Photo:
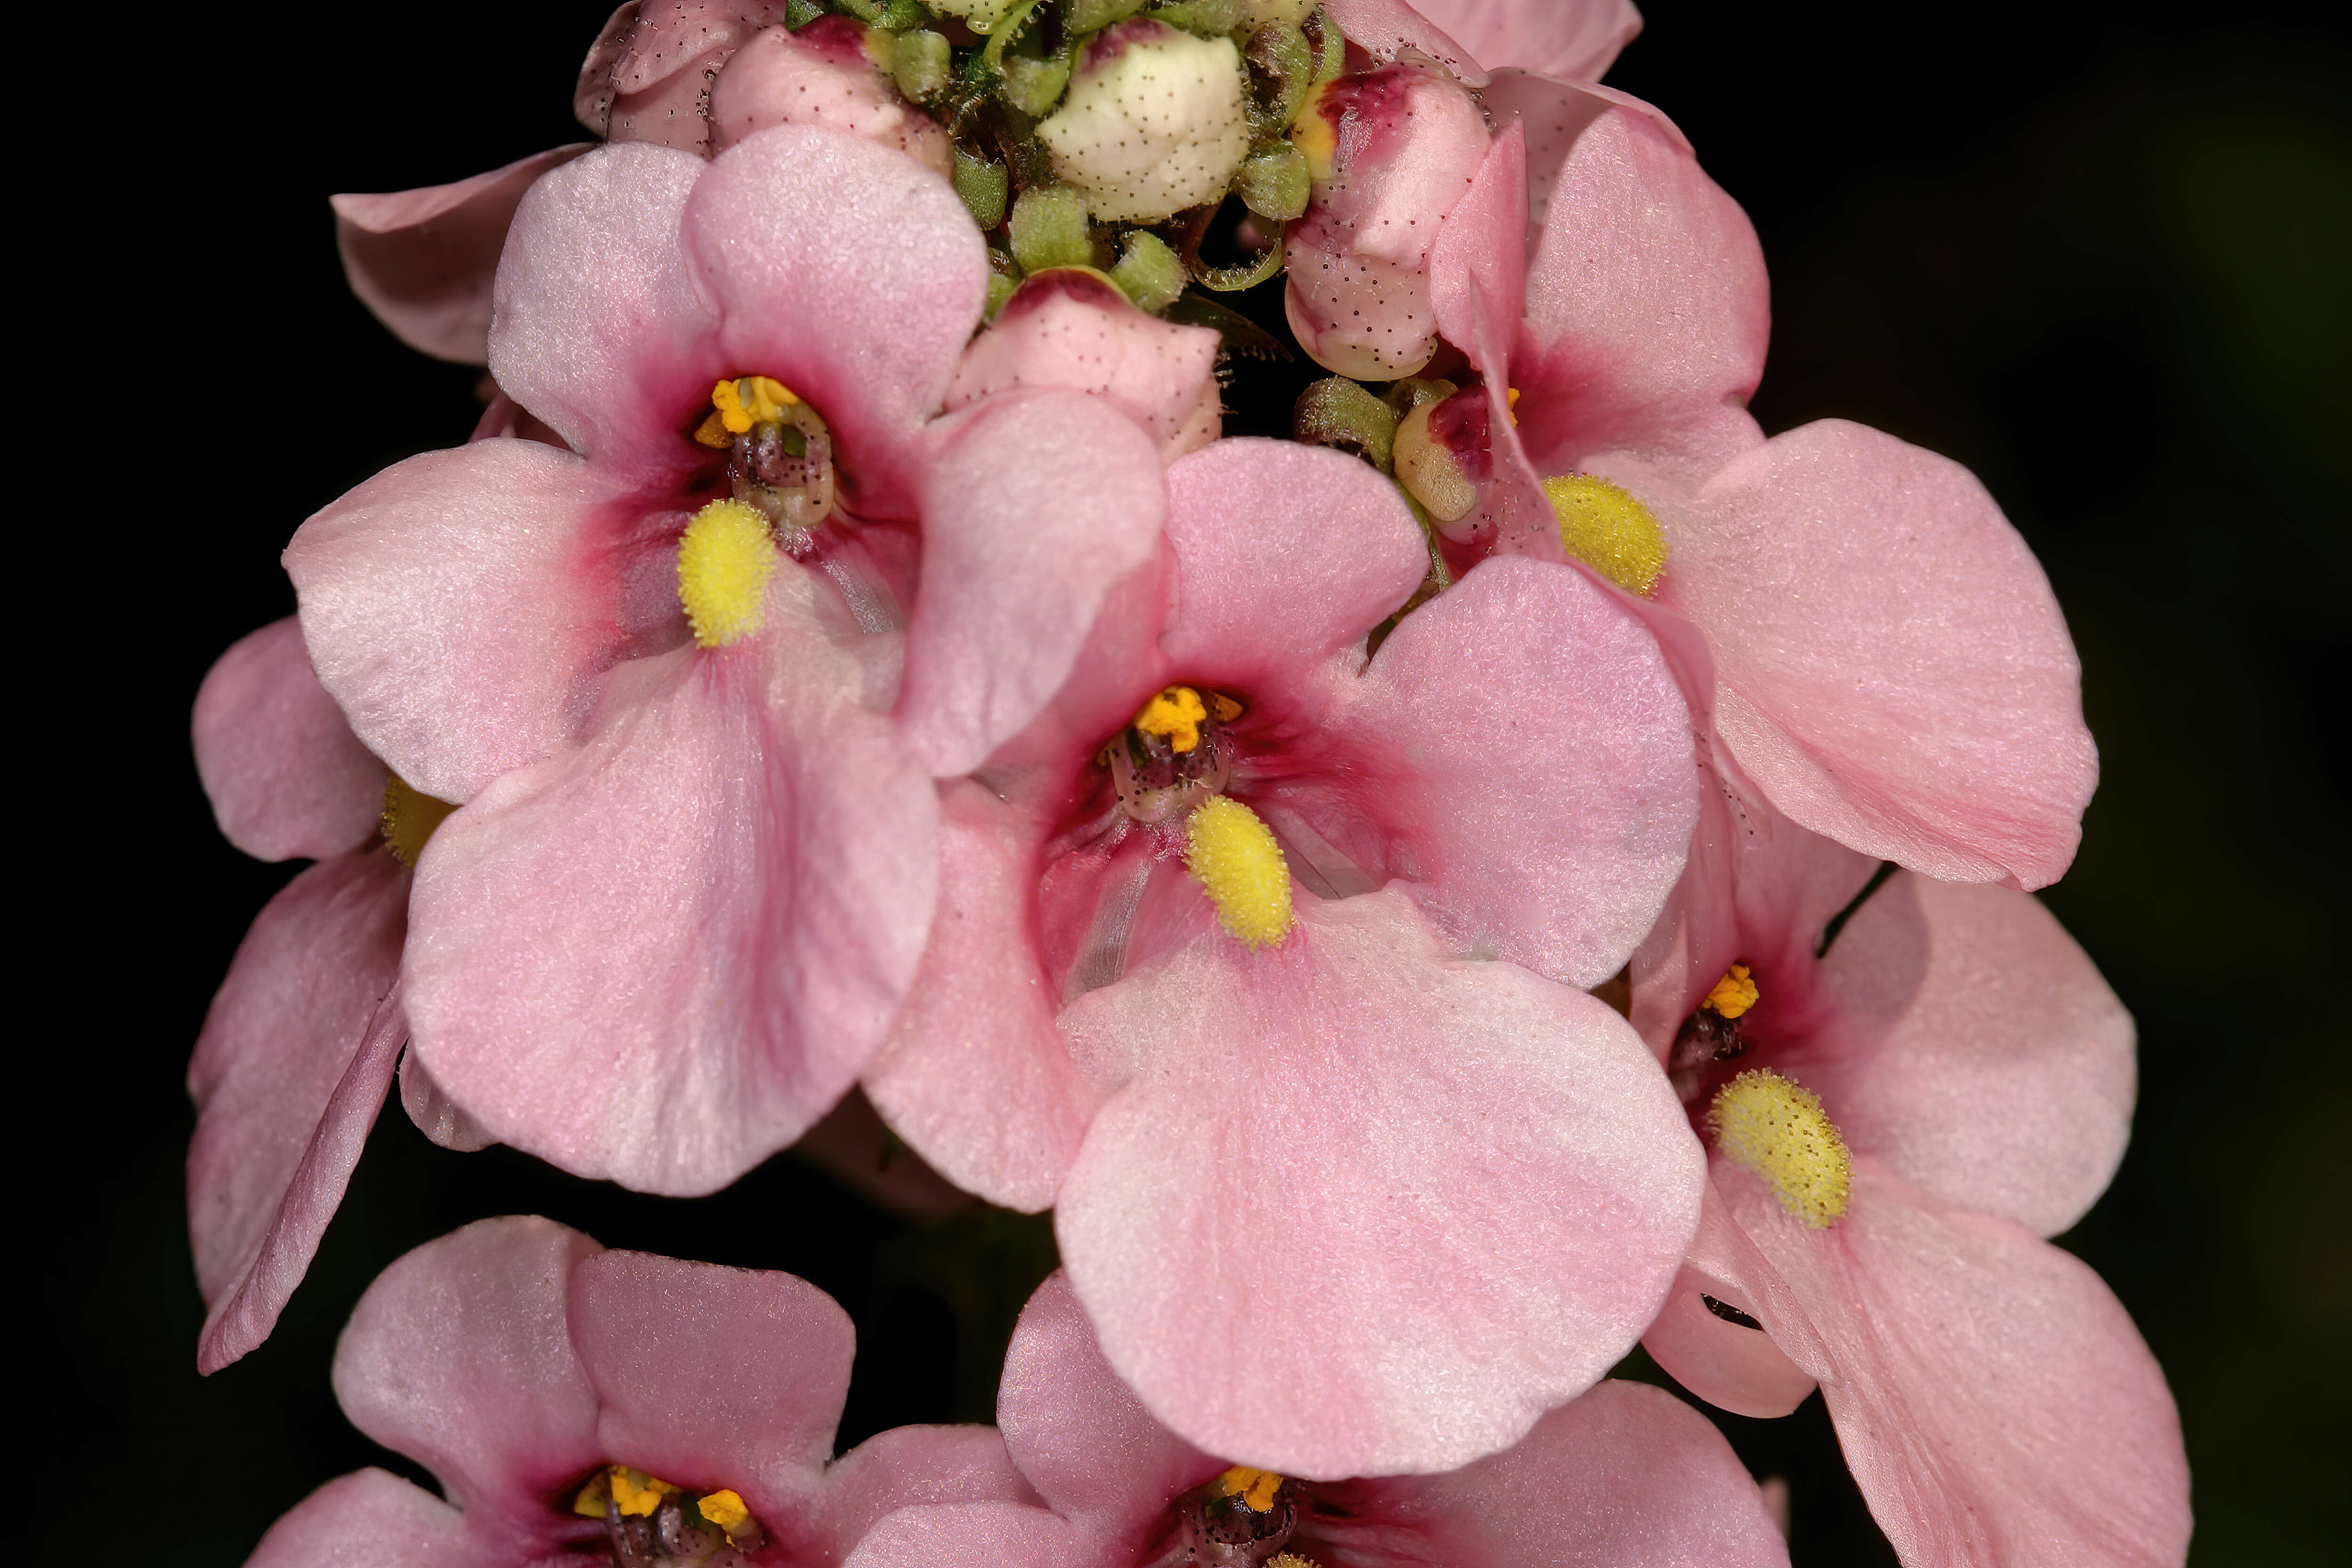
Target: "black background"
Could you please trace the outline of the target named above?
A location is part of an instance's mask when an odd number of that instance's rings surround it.
[[[2140,1019],[2143,1087],[2136,1142],[2111,1192],[2063,1244],[2100,1268],[2141,1324],[2179,1395],[2196,1481],[2197,1563],[2303,1564],[2346,1561],[2352,1111],[2346,1058],[2344,693],[2352,478],[2352,79],[2342,27],[2278,5],[1948,7],[1924,23],[1885,6],[1658,4],[1611,80],[1664,107],[1757,223],[1773,274],[1777,327],[1757,413],[1769,431],[1832,414],[1865,421],[1969,463],[2042,557],[2075,634],[2105,776],[2074,872],[2046,895]],[[474,373],[404,352],[342,289],[325,195],[446,182],[579,135],[567,112],[575,65],[603,17],[596,5],[110,18],[99,32],[20,42],[19,210],[10,250],[40,276],[20,284],[16,366],[36,394],[16,424],[17,528],[29,544],[18,817],[38,934],[20,973],[16,1085],[25,1105],[13,1278],[38,1300],[17,1347],[32,1441],[31,1557],[92,1548],[159,1565],[237,1563],[273,1518],[329,1476],[385,1458],[344,1424],[326,1386],[334,1335],[368,1279],[401,1251],[479,1215],[537,1210],[624,1246],[799,1271],[844,1300],[863,1335],[845,1433],[987,1412],[986,1327],[1045,1263],[1034,1225],[909,1230],[785,1160],[711,1201],[666,1204],[564,1178],[507,1151],[449,1156],[387,1113],[310,1277],[267,1346],[209,1381],[192,1369],[200,1310],[181,1227],[184,1056],[243,928],[291,869],[247,862],[217,838],[186,754],[187,708],[207,663],[238,635],[293,607],[276,554],[303,516],[399,456],[462,440],[475,416]],[[1882,1561],[1814,1405],[1787,1424],[1726,1422],[1753,1467],[1794,1479],[1799,1563]],[[989,1296],[946,1282],[977,1241],[1005,1264]]]

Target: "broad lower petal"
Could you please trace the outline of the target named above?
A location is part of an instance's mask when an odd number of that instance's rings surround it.
[[[476,1568],[480,1561],[460,1511],[421,1488],[380,1468],[369,1468],[342,1476],[319,1488],[273,1525],[247,1563],[247,1568]]]
[[[526,1519],[551,1512],[547,1500],[607,1458],[596,1437],[597,1396],[572,1346],[564,1318],[567,1281],[576,1265],[603,1250],[593,1239],[543,1218],[510,1216],[480,1221],[409,1252],[381,1274],[362,1297],[338,1345],[333,1369],[334,1390],[348,1418],[367,1436],[424,1465],[441,1482],[451,1503],[478,1517],[468,1523],[481,1530],[500,1515]]]
[[[197,771],[224,837],[246,853],[265,860],[326,858],[364,845],[378,827],[387,777],[385,767],[362,745],[312,668],[298,621],[291,616],[248,634],[225,652],[207,674],[194,703],[192,729]]]
[[[1642,16],[1628,0],[1414,0],[1412,6],[1490,70],[1510,66],[1569,79],[1598,79],[1642,29]]]
[[[899,716],[910,744],[939,777],[967,773],[1034,719],[1066,680],[1097,614],[1119,580],[1149,564],[1158,547],[1168,502],[1159,455],[1139,427],[1104,401],[1074,393],[1041,390],[1000,395],[939,424],[921,477],[923,563],[908,637]]]
[[[1662,1388],[1609,1380],[1546,1415],[1513,1448],[1444,1475],[1367,1480],[1328,1489],[1335,1517],[1310,1522],[1318,1542],[1345,1550],[1360,1538],[1362,1554],[1444,1563],[1448,1568],[1682,1568],[1688,1564],[1773,1568],[1789,1563],[1788,1550],[1745,1467],[1713,1424]]]
[[[1831,419],[1785,434],[1736,460],[1687,508],[1661,511],[1672,549],[1659,597],[1707,629],[1718,676],[1717,730],[1743,769],[1786,816],[1852,847],[1943,879],[2046,885],[2071,862],[2096,773],[2095,749],[2081,718],[2079,666],[2062,616],[2037,562],[1980,485],[1959,465],[1860,426]]]
[[[595,467],[567,452],[528,440],[490,440],[409,458],[361,485],[304,523],[283,556],[301,605],[301,631],[322,684],[341,706],[360,741],[415,789],[449,801],[467,801],[499,775],[574,745],[595,699],[595,679],[631,643],[627,607],[639,577],[667,563],[644,534],[647,524]]]
[[[1711,1405],[1750,1418],[1773,1419],[1791,1414],[1818,1385],[1780,1344],[1786,1339],[1808,1366],[1825,1365],[1825,1348],[1801,1306],[1731,1214],[1715,1184],[1709,1180],[1692,1247],[1658,1316],[1643,1336],[1643,1346],[1680,1385]],[[1725,1310],[1750,1320],[1743,1323]]]
[[[493,279],[514,215],[528,188],[542,174],[590,151],[593,142],[562,145],[454,184],[394,193],[338,195],[329,198],[336,215],[337,242],[347,279],[355,295],[402,342],[436,358],[478,365],[487,363]]]
[[[1064,1260],[1111,1363],[1158,1418],[1198,1446],[1233,1460],[1308,1478],[1443,1470],[1511,1445],[1549,1407],[1589,1388],[1641,1333],[1662,1300],[1696,1224],[1704,1163],[1682,1111],[1648,1051],[1605,1004],[1507,964],[1445,959],[1436,936],[1396,890],[1307,904],[1283,946],[1253,953],[1213,931],[1155,969],[1082,996],[1061,1019],[1076,1050],[1118,1089],[1093,1124],[1055,1211]]]
[[[2090,1268],[2009,1222],[1942,1207],[1863,1157],[1855,1161],[1852,1205],[1830,1230],[1809,1230],[1748,1174],[1717,1160],[1715,1177],[1736,1217],[1777,1271],[1821,1338],[1822,1360],[1805,1368],[1819,1378],[1851,1469],[1881,1527],[1906,1563],[2179,1565],[2189,1531],[2187,1469],[2176,1410],[2160,1370],[2121,1305]],[[1810,1359],[1797,1343],[1783,1344],[1802,1365]]]
[[[201,1372],[217,1371],[264,1341],[305,1271],[340,1200],[386,1092],[405,1029],[394,991],[410,876],[388,853],[337,856],[302,872],[257,917],[212,1005],[188,1071],[199,1118],[187,1161],[190,1230],[199,1284],[209,1310],[197,1353]]]
[[[672,1195],[713,1191],[805,1131],[855,1081],[896,1016],[920,955],[935,896],[937,804],[929,783],[883,718],[859,705],[864,668],[815,626],[811,579],[787,567],[769,592],[767,631],[730,649],[686,648],[615,670],[592,738],[575,753],[505,776],[442,827],[420,868],[407,961],[415,1049],[435,1079],[491,1134],[574,1172]]]

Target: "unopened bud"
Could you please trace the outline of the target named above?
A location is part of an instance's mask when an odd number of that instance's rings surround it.
[[[1024,191],[1014,203],[1008,226],[1013,256],[1025,271],[1034,272],[1055,267],[1088,265],[1092,259],[1085,199],[1067,186],[1047,186]]]

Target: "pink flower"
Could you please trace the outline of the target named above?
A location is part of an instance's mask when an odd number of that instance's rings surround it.
[[[1688,716],[1647,632],[1580,574],[1525,560],[1493,561],[1397,624],[1368,660],[1367,639],[1415,591],[1428,563],[1422,534],[1389,484],[1355,459],[1289,443],[1229,439],[1170,466],[1170,579],[1132,584],[1049,711],[971,777],[943,786],[942,898],[920,980],[866,1085],[887,1121],[948,1176],[1000,1204],[1055,1210],[1062,1253],[1112,1362],[1160,1419],[1201,1446],[1313,1476],[1444,1468],[1502,1447],[1604,1373],[1650,1320],[1689,1224],[1699,1154],[1657,1069],[1616,1014],[1580,990],[1618,971],[1678,872],[1694,811]],[[1209,813],[1259,847],[1261,880],[1204,868],[1202,825]],[[1190,748],[1139,728],[1193,714]],[[1269,901],[1296,915],[1256,926]]]
[[[961,772],[1024,724],[1066,676],[1108,585],[1150,557],[1164,501],[1157,456],[1134,425],[1097,400],[1062,391],[1021,391],[933,419],[985,295],[984,247],[947,182],[862,139],[788,126],[758,133],[709,163],[659,146],[603,148],[541,179],[522,204],[501,272],[489,360],[501,388],[550,440],[488,439],[401,463],[309,521],[287,552],[313,659],[362,741],[419,790],[467,805],[419,867],[404,989],[417,1056],[489,1133],[573,1170],[671,1194],[711,1190],[801,1134],[854,1080],[897,1010],[920,952],[935,893],[933,770]],[[679,539],[690,515],[734,494],[733,520],[682,568]],[[714,383],[730,396],[788,399],[731,437],[712,404]],[[690,628],[680,571],[721,584]]]
[[[950,159],[945,132],[898,94],[868,47],[869,28],[846,17],[823,17],[794,36],[783,27],[784,6],[668,0],[647,10],[633,0],[614,11],[582,68],[573,102],[578,120],[603,141],[671,146],[706,157],[758,130],[784,123],[816,123],[875,140],[944,174]],[[379,195],[345,194],[331,197],[345,273],[355,294],[403,342],[437,358],[486,363],[493,275],[522,195],[540,175],[589,150],[593,142],[562,146],[454,184]]]
[[[1818,1383],[1863,1495],[1906,1563],[2179,1563],[2188,1539],[2187,1472],[2176,1414],[2161,1373],[2122,1307],[2090,1268],[2039,1238],[2070,1227],[2103,1190],[2125,1148],[2134,1093],[2133,1025],[2084,954],[2029,894],[1897,874],[1780,817],[1726,768],[1729,836],[1703,850],[1634,971],[1636,1012],[1714,1146],[1705,1217],[1687,1265],[1645,1343],[1661,1365],[1703,1398],[1748,1415],[1784,1415]]]
[[[828,1465],[850,1371],[853,1330],[840,1308],[800,1279],[614,1250],[543,1218],[486,1219],[407,1254],[369,1287],[339,1343],[332,1376],[343,1411],[365,1435],[425,1466],[443,1489],[439,1498],[380,1468],[362,1469],[326,1484],[274,1524],[249,1562],[256,1568],[339,1563],[521,1568],[592,1552],[645,1564],[838,1562],[877,1521],[897,1507],[1018,1499],[1027,1491],[987,1427],[908,1427],[883,1434]]]
[[[1567,79],[1598,80],[1642,28],[1641,14],[1626,0],[1413,0],[1409,7],[1400,0],[1327,0],[1326,6],[1347,37],[1384,58],[1381,47],[1392,38],[1438,58],[1476,86],[1473,74],[1509,67]],[[1417,14],[1422,22],[1416,28],[1404,14]]]
[[[1438,324],[1485,373],[1483,418],[1455,424],[1495,433],[1492,485],[1449,526],[1466,544],[1561,558],[1566,530],[1591,570],[1617,583],[1677,655],[1717,734],[1777,807],[1815,832],[1935,877],[2041,886],[2071,860],[2096,765],[2079,709],[2079,668],[2059,610],[2032,556],[1976,480],[1959,466],[1859,426],[1826,420],[1765,440],[1743,405],[1761,373],[1768,326],[1764,271],[1750,227],[1661,116],[1620,94],[1503,72],[1486,94],[1489,113],[1517,116],[1447,220],[1431,261]],[[1702,634],[1711,678],[1696,663],[1690,627]],[[1531,253],[1519,243],[1531,210],[1539,225]]]
[[[857,1547],[851,1568],[921,1568],[999,1561],[1035,1568],[1159,1568],[1162,1564],[1314,1563],[1318,1568],[1368,1568],[1381,1563],[1432,1563],[1450,1568],[1544,1568],[1570,1564],[1786,1564],[1787,1553],[1753,1483],[1716,1429],[1685,1405],[1656,1388],[1611,1381],[1546,1415],[1512,1448],[1449,1473],[1309,1482],[1225,1462],[1162,1427],[1116,1377],[1064,1277],[1053,1277],[1024,1310],[1008,1354],[997,1410],[1006,1449],[1043,1505],[999,1500],[906,1509],[883,1521]],[[1253,1345],[1234,1353],[1261,1372],[1278,1352]]]
[[[238,1359],[267,1338],[313,1257],[389,1089],[408,1033],[397,984],[411,881],[410,868],[380,839],[389,773],[355,739],[313,673],[291,617],[245,637],[214,665],[196,700],[193,731],[198,769],[225,835],[260,859],[314,858],[257,917],[207,1014],[188,1073],[198,1116],[187,1173],[190,1235],[207,1315],[198,1345],[198,1369],[208,1373]],[[402,1066],[404,1099],[421,1128],[451,1147],[480,1147],[478,1135],[412,1061]],[[429,835],[435,803],[417,803],[404,827]]]

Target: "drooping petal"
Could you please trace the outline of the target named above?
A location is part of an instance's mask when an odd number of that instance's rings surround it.
[[[680,247],[679,222],[705,163],[691,153],[643,143],[604,146],[541,179],[526,195],[515,217],[495,285],[495,317],[488,344],[488,365],[499,385],[583,455],[622,467],[643,463],[666,468],[678,462],[698,406],[707,405],[714,374],[707,363],[714,323]]]
[[[208,1014],[188,1074],[199,1117],[187,1161],[190,1228],[199,1285],[209,1310],[198,1349],[198,1369],[208,1373],[237,1359],[266,1339],[313,1257],[384,1098],[405,1030],[394,990],[410,876],[388,853],[361,853],[327,859],[301,873],[256,918]]]
[[[478,365],[487,363],[493,279],[512,219],[528,188],[542,174],[589,152],[592,142],[562,145],[453,184],[394,193],[334,195],[338,248],[353,294],[403,342],[436,358]]]
[[[899,154],[856,136],[793,124],[754,132],[714,161],[686,207],[684,246],[698,287],[719,317],[718,374],[769,374],[805,398],[831,426],[849,501],[863,517],[912,517],[905,444],[939,408],[965,343],[980,321],[989,275],[985,245],[968,211],[947,181]]]
[[[2054,879],[2071,860],[2096,772],[2095,749],[2081,718],[2079,668],[2063,617],[2038,563],[1977,480],[1961,466],[1865,427],[1830,419],[1787,433],[1734,460],[1689,508],[1661,510],[1672,550],[1659,597],[1706,626],[1717,660],[1717,731],[1746,772],[1782,813],[1813,831],[1933,877],[2037,887]]]
[[[1455,41],[1433,16],[1433,8],[1405,4],[1405,0],[1326,0],[1323,7],[1349,41],[1360,47],[1377,61],[1392,62],[1406,50],[1415,50],[1445,67],[1470,88],[1483,87],[1487,78],[1471,49]]]
[[[1902,874],[1874,893],[1843,929],[1823,966],[1823,1022],[1801,1046],[1775,1057],[1829,1105],[1850,1142],[1948,1205],[2009,1219],[2045,1236],[2071,1227],[2105,1189],[2126,1146],[2137,1086],[2133,1021],[2086,956],[2035,898],[2006,888],[1945,883]]]
[[[1533,561],[1498,556],[1399,624],[1332,724],[1344,733],[1379,737],[1360,776],[1369,815],[1385,817],[1409,847],[1391,852],[1391,868],[1412,867],[1411,896],[1454,939],[1582,987],[1616,973],[1648,931],[1681,872],[1699,803],[1687,708],[1648,630],[1580,572]]]
[[[595,1437],[605,1454],[686,1488],[735,1489],[750,1505],[771,1540],[798,1550],[814,1544],[818,1478],[831,1451],[849,1379],[854,1334],[847,1314],[818,1289],[788,1273],[725,1268],[633,1252],[607,1251],[581,1261],[569,1276],[567,1318],[571,1340],[600,1402]]]
[[[604,468],[534,441],[490,440],[406,459],[358,487],[304,523],[283,556],[301,602],[302,634],[324,687],[341,704],[361,741],[409,784],[426,794],[462,803],[500,774],[573,745],[595,697],[594,678],[630,644],[632,592],[668,565],[644,535],[650,522],[625,505]],[[667,609],[675,619],[674,580]]]
[[[1600,79],[1642,28],[1642,16],[1629,0],[1413,0],[1413,7],[1488,68],[1513,67],[1563,79],[1591,80]]]
[[[316,1568],[322,1563],[337,1568],[477,1568],[479,1559],[460,1511],[423,1489],[373,1466],[325,1483],[277,1521],[247,1561],[247,1568]]]
[[[434,1078],[494,1136],[580,1173],[673,1194],[711,1191],[799,1136],[841,1097],[883,1037],[916,969],[935,895],[937,799],[886,720],[863,707],[860,656],[818,629],[810,576],[786,569],[769,589],[766,632],[731,649],[686,648],[618,668],[589,741],[576,752],[503,777],[442,828],[420,869],[407,963],[416,1050]]]
[[[908,641],[900,719],[911,745],[939,777],[966,773],[1034,719],[1062,684],[1114,584],[1150,563],[1159,544],[1167,502],[1159,455],[1139,428],[1108,403],[1075,393],[1040,390],[1005,394],[939,423],[921,477],[924,561]]]
[[[1107,1559],[1140,1546],[1172,1499],[1223,1469],[1223,1462],[1184,1441],[1155,1419],[1104,1358],[1092,1324],[1072,1290],[1066,1272],[1059,1270],[1041,1285],[1024,1310],[1007,1352],[998,1397],[997,1420],[1012,1458],[1055,1513],[1073,1522]]]
[[[1076,1068],[1053,1022],[1056,1003],[1035,955],[1034,939],[1039,829],[976,781],[960,780],[941,785],[940,894],[921,969],[890,1038],[866,1072],[864,1087],[892,1128],[951,1181],[1001,1205],[1034,1213],[1050,1206],[1102,1093]]]
[[[1064,1259],[1112,1366],[1175,1432],[1227,1458],[1310,1478],[1444,1469],[1510,1445],[1548,1408],[1591,1386],[1654,1315],[1696,1221],[1703,1163],[1682,1111],[1646,1049],[1605,1004],[1505,964],[1455,960],[1394,889],[1336,902],[1305,901],[1287,942],[1255,953],[1213,931],[1155,969],[1083,996],[1063,1014],[1062,1028],[1118,1092],[1095,1121],[1055,1211]]]
[[[1703,171],[1688,150],[1647,113],[1612,102],[1597,89],[1526,79],[1528,89],[1553,94],[1554,105],[1520,101],[1533,177],[1549,116],[1580,124],[1538,210],[1542,228],[1528,262],[1523,336],[1512,362],[1519,436],[1542,473],[1586,467],[1596,453],[1626,451],[1693,486],[1760,437],[1744,406],[1761,376],[1769,329],[1768,290],[1760,249],[1744,213]]]
[[[326,858],[363,845],[378,826],[387,775],[383,765],[362,746],[312,669],[299,624],[291,616],[248,634],[225,652],[207,674],[194,706],[193,737],[197,770],[223,835],[240,849],[263,860]]]
[[[334,1391],[347,1416],[366,1436],[423,1464],[443,1485],[449,1501],[470,1514],[469,1528],[493,1530],[498,1518],[560,1520],[547,1500],[605,1459],[596,1434],[597,1396],[572,1348],[564,1317],[567,1280],[577,1264],[603,1250],[591,1238],[543,1218],[512,1216],[478,1221],[407,1253],[379,1276],[362,1298],[338,1345],[333,1369]]]
[[[1692,1247],[1662,1310],[1642,1339],[1643,1347],[1684,1388],[1716,1406],[1753,1418],[1776,1418],[1792,1413],[1818,1384],[1780,1346],[1783,1339],[1797,1346],[1807,1365],[1825,1365],[1826,1350],[1796,1300],[1730,1213],[1713,1181],[1708,1182]],[[1710,1309],[1706,1299],[1754,1321],[1754,1327]]]
[[[1788,1550],[1746,1468],[1710,1422],[1663,1389],[1612,1379],[1547,1415],[1511,1449],[1443,1475],[1360,1481],[1318,1491],[1317,1514],[1306,1526],[1316,1544],[1328,1543],[1343,1561],[1359,1541],[1361,1558],[1421,1561],[1458,1568],[1680,1568],[1688,1564],[1773,1568],[1789,1563]]]
[[[404,1052],[399,1068],[399,1089],[403,1107],[419,1131],[438,1146],[462,1152],[473,1152],[495,1144],[497,1141],[436,1084],[412,1050]]]
[[[1713,1174],[1734,1215],[1782,1279],[1822,1342],[1818,1364],[1795,1342],[1782,1346],[1820,1381],[1851,1469],[1877,1521],[1906,1563],[1991,1562],[2048,1567],[2089,1562],[2158,1568],[2183,1561],[2189,1528],[2188,1476],[2177,1414],[2161,1372],[2119,1302],[2086,1265],[2009,1222],[1945,1208],[1862,1157],[1855,1160],[1852,1205],[1829,1231],[1808,1230],[1748,1174],[1718,1159]]]

